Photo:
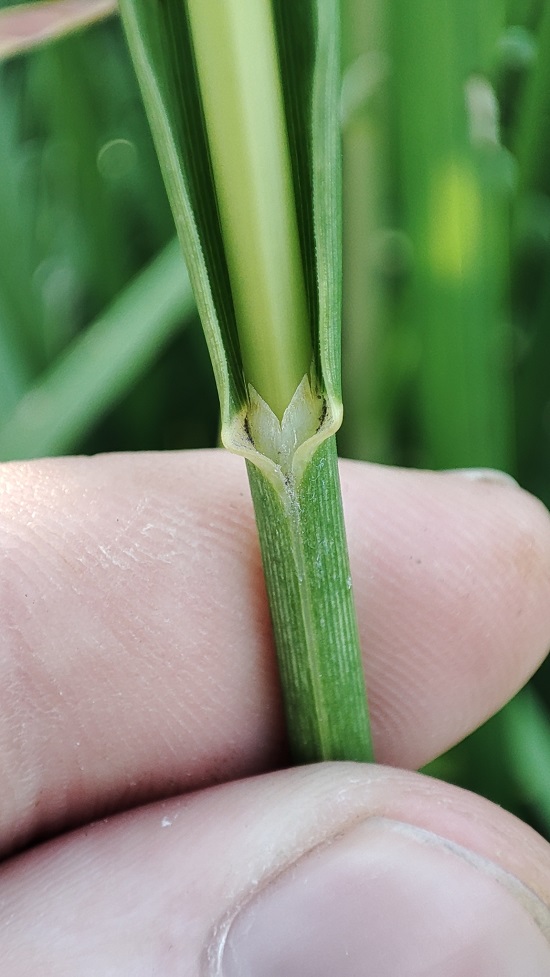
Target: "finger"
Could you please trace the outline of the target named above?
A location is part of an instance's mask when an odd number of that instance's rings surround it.
[[[374,466],[349,463],[341,469],[351,558],[359,601],[360,630],[374,723],[376,760],[415,770],[454,744],[496,712],[527,680],[550,649],[550,521],[547,509],[540,502],[497,473],[441,473],[395,470]]]
[[[429,973],[455,977],[545,977],[550,971],[550,849],[531,829],[483,799],[416,774],[349,764],[337,764],[286,771],[228,785],[119,816],[34,850],[4,865],[0,914],[3,965],[10,977],[46,972],[53,977],[94,977],[98,974],[231,977],[355,977],[369,972],[380,977],[426,977]]]
[[[284,740],[281,705],[252,511],[241,461],[216,451],[176,455],[127,455],[45,461],[4,467],[0,724],[0,758],[3,792],[0,835],[8,846],[142,801],[267,769],[281,758]],[[351,555],[378,759],[405,766],[421,765],[469,731],[494,710],[526,679],[546,651],[550,630],[550,540],[548,514],[533,498],[505,484],[347,463],[342,470]]]

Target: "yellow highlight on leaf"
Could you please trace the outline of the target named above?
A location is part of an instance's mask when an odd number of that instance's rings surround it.
[[[452,160],[437,171],[432,186],[429,216],[428,251],[430,267],[438,275],[452,282],[467,276],[474,266],[478,255],[482,221],[482,202],[478,183],[474,173],[467,163]]]

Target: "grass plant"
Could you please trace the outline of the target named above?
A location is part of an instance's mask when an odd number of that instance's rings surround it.
[[[334,437],[342,418],[339,363],[340,317],[338,17],[333,0],[312,0],[296,9],[268,0],[228,0],[222,10],[209,2],[172,2],[153,8],[144,0],[122,0],[121,13],[212,358],[220,398],[223,444],[246,459],[256,514],[275,635],[291,751],[296,761],[373,758],[341,503]]]
[[[340,442],[344,452],[365,459],[438,468],[474,465],[503,466],[550,504],[550,429],[548,423],[548,364],[550,357],[550,151],[548,69],[550,62],[548,5],[536,0],[389,0],[342,0],[344,195],[344,401],[348,405]],[[173,244],[173,225],[156,157],[118,19],[113,19],[4,62],[0,72],[0,216],[0,451],[3,458],[133,447],[185,447],[216,443],[217,401],[203,342]],[[544,665],[526,696],[437,763],[434,772],[492,796],[548,833],[547,775],[541,757],[550,706],[550,669]],[[229,275],[212,281],[232,376],[221,420],[226,430],[250,394],[238,376],[240,333],[224,305]],[[308,323],[315,322],[318,274],[303,230],[312,222],[297,200],[296,214]],[[288,388],[310,370],[306,351],[319,349],[320,322],[302,345],[301,365]],[[280,421],[287,393],[273,400],[257,378],[254,388]],[[252,474],[253,492],[269,495],[266,505],[280,505],[280,496]],[[0,8],[0,51],[6,34],[13,7]],[[222,235],[205,243],[210,263],[225,245]],[[293,185],[309,172],[290,151]],[[27,48],[40,41],[30,15],[25,27]],[[334,465],[334,448],[326,441],[317,464]],[[144,282],[139,313],[131,303]],[[308,4],[280,4],[298,13]],[[307,65],[307,43],[297,66]],[[125,333],[132,318],[135,343]]]

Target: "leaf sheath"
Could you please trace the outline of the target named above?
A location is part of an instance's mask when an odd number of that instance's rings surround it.
[[[328,760],[373,760],[366,704],[366,698],[344,528],[338,477],[335,437],[326,440],[315,450],[300,479],[287,478],[285,493],[278,492],[260,469],[248,461],[248,472],[255,509],[277,646],[290,745],[294,761],[301,763]]]

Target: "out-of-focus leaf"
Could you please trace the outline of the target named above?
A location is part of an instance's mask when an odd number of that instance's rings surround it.
[[[117,5],[116,0],[49,0],[42,2],[17,5],[0,10],[0,60],[6,59],[62,37],[111,16],[116,11]]]
[[[57,454],[70,450],[121,397],[157,357],[195,307],[187,275],[178,245],[174,241],[120,295],[110,308],[82,334],[21,399],[12,415],[0,429],[0,459],[7,460]]]

